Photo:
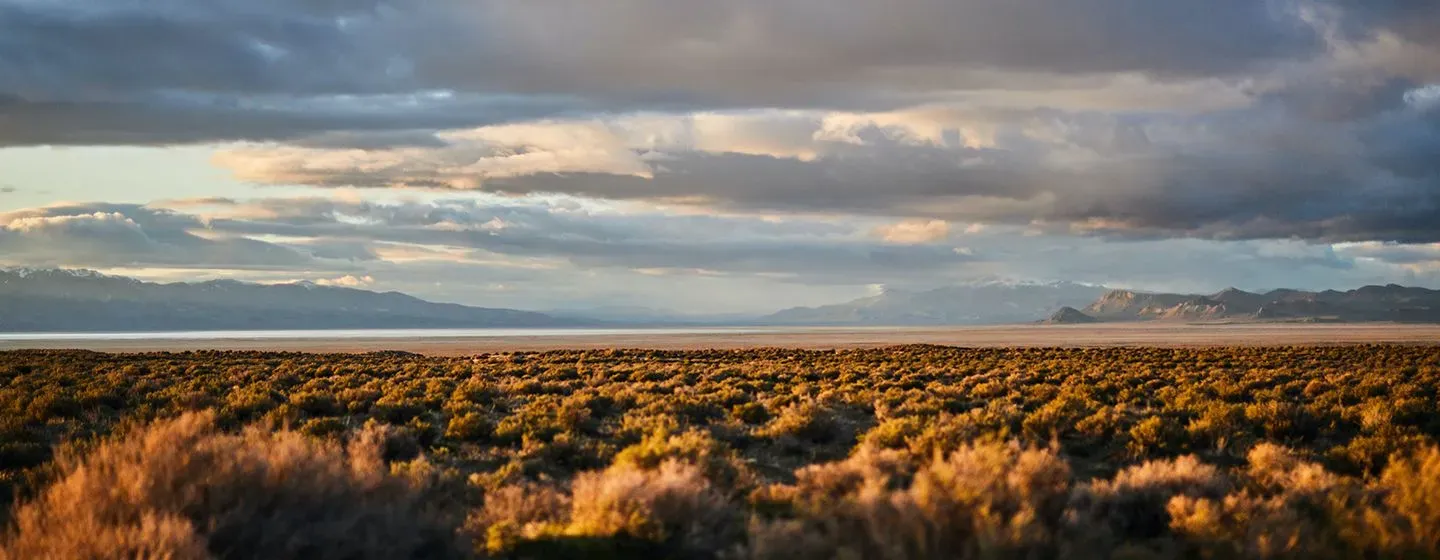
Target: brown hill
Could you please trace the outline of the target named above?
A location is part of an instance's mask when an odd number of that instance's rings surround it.
[[[1230,288],[1211,295],[1148,293],[1123,290],[1111,291],[1085,308],[1084,313],[1100,320],[1111,321],[1137,321],[1158,320],[1181,321],[1343,321],[1440,322],[1440,291],[1421,288],[1393,285],[1369,286],[1344,292],[1331,290],[1317,292],[1283,289],[1261,294]]]
[[[1058,310],[1042,323],[1059,325],[1066,324],[1089,324],[1099,322],[1099,320],[1072,307],[1067,306]]]
[[[1102,319],[1134,320],[1155,318],[1165,310],[1173,307],[1194,296],[1171,294],[1162,294],[1139,292],[1128,290],[1111,290],[1082,311],[1090,316]]]

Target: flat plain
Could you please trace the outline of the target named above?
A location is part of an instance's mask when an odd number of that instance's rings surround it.
[[[213,338],[139,338],[39,339],[7,340],[0,336],[0,350],[29,349],[80,349],[109,352],[135,352],[217,350],[256,351],[294,351],[344,353],[395,350],[441,356],[502,352],[609,349],[613,348],[669,350],[782,348],[813,349],[875,348],[915,343],[980,348],[1015,347],[1182,347],[1395,344],[1440,344],[1440,325],[1376,324],[1225,324],[1119,323],[1095,325],[1019,325],[960,327],[718,329],[709,332],[656,330],[652,333],[628,331],[618,334],[597,333],[487,336],[482,335],[368,336],[325,337],[309,334],[288,338],[247,338],[241,335]]]

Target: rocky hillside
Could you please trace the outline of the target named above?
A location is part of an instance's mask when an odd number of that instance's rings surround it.
[[[1210,295],[1165,294],[1117,290],[1109,292],[1085,308],[1082,312],[1103,321],[1170,320],[1177,321],[1326,321],[1349,322],[1372,321],[1415,322],[1440,322],[1440,291],[1391,285],[1369,286],[1344,292],[1331,290],[1317,292],[1283,289],[1258,294],[1232,288]]]
[[[1074,324],[1087,324],[1099,322],[1099,320],[1072,307],[1067,307],[1061,308],[1041,323],[1044,324],[1061,325]]]

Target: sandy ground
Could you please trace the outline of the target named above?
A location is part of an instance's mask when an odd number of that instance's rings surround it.
[[[132,352],[210,350],[249,350],[326,352],[363,352],[385,350],[400,350],[433,355],[465,355],[478,353],[569,349],[641,348],[654,349],[739,349],[769,347],[820,349],[877,347],[918,343],[973,347],[1018,347],[1211,346],[1320,345],[1382,343],[1440,345],[1440,325],[1392,325],[1388,324],[1332,325],[1257,324],[1235,325],[1111,324],[1103,325],[1055,326],[1026,325],[985,327],[907,328],[854,328],[790,329],[777,333],[720,332],[697,334],[672,333],[486,337],[334,338],[175,340],[46,340],[0,341],[0,350],[30,348],[72,348],[111,352]]]

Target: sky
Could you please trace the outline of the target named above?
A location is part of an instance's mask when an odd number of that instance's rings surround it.
[[[159,281],[299,281],[398,291],[440,301],[531,309],[646,307],[692,313],[754,313],[844,301],[890,289],[923,289],[983,280],[1071,281],[1150,290],[1209,292],[1227,287],[1328,289],[1392,283],[1440,288],[1440,3],[1427,0],[620,0],[0,0],[0,266],[72,267]]]

